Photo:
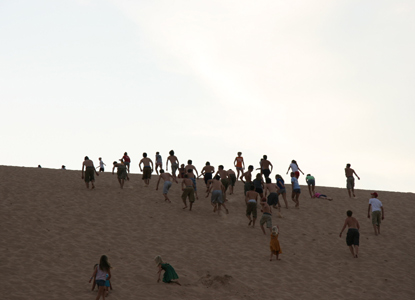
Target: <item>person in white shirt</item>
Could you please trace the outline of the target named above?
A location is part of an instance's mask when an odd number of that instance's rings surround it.
[[[371,193],[372,198],[369,200],[368,213],[368,217],[370,220],[370,210],[372,213],[372,223],[374,228],[375,234],[376,235],[380,234],[380,226],[381,222],[384,218],[384,211],[382,203],[379,199],[377,199],[378,195],[375,191],[374,193]]]

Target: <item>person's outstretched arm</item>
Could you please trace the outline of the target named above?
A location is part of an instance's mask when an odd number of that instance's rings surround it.
[[[304,175],[304,173],[298,166],[297,164],[297,166],[299,171]]]
[[[166,162],[166,171],[168,171],[168,165],[169,159],[167,159]]]
[[[354,170],[353,172],[356,176],[358,179],[359,181],[360,179],[360,178]]]
[[[291,167],[291,164],[288,169],[286,174],[288,174],[289,171]]]

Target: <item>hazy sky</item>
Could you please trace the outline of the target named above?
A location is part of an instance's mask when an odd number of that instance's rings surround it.
[[[361,178],[355,188],[415,192],[410,170],[414,170],[415,88],[415,1],[403,1],[134,1],[121,0],[107,1],[0,1],[0,82],[1,136],[0,165],[58,168],[63,164],[69,169],[80,169],[85,154],[96,162],[101,155],[109,170],[113,161],[119,159],[126,150],[132,156],[132,172],[138,172],[138,163],[144,150],[152,158],[160,150],[164,164],[169,150],[174,149],[181,163],[191,159],[200,170],[208,159],[215,166],[222,164],[227,168],[232,167],[236,152],[242,151],[246,163],[258,167],[262,154],[267,154],[277,173],[285,174],[291,160],[295,158],[304,172],[315,175],[317,185],[345,187],[344,166],[349,162]]]

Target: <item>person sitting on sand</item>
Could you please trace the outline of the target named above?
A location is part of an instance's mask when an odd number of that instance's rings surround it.
[[[99,300],[101,297],[105,300],[106,295],[105,290],[106,292],[105,284],[106,280],[110,280],[111,278],[111,270],[110,272],[111,266],[109,262],[108,263],[108,258],[106,255],[102,255],[100,259],[100,262],[90,279],[89,281],[90,283],[93,278],[95,278],[96,284],[98,287],[98,294],[95,300]],[[108,277],[106,276],[108,273]]]
[[[178,282],[179,277],[172,266],[170,264],[166,263],[162,260],[161,256],[155,256],[155,261],[159,270],[158,269],[157,275],[158,273],[158,278],[157,283],[159,283],[161,279],[161,273],[163,270],[165,271],[163,277],[163,282],[168,283],[174,283],[180,285],[179,280]]]
[[[246,206],[246,215],[249,220],[249,222],[248,227],[252,224],[252,228],[254,228],[256,219],[257,217],[257,204],[258,194],[255,190],[255,188],[252,184],[249,191],[246,194],[245,198]],[[252,215],[252,220],[251,217],[251,213]]]
[[[128,174],[127,173],[126,166],[122,163],[118,163],[115,161],[114,160],[113,165],[112,174],[114,174],[114,169],[117,168],[117,175],[118,181],[120,185],[120,188],[123,188],[125,180],[125,179],[129,180]]]
[[[324,194],[321,194],[317,192],[313,195],[313,198],[325,199],[331,201],[334,199],[332,198],[331,198]]]
[[[95,188],[94,183],[95,180],[94,175],[95,173],[98,177],[100,175],[97,173],[92,160],[90,160],[88,156],[85,156],[84,161],[82,165],[82,174],[81,178],[85,180],[86,186],[88,190],[89,188],[89,183],[90,181],[92,185],[92,189],[94,189]],[[84,170],[85,168],[85,172]]]
[[[210,183],[207,193],[206,198],[208,197],[210,192],[212,191],[211,199],[211,203],[214,208],[213,212],[219,211],[218,212],[218,214],[220,214],[220,210],[222,205],[225,209],[227,214],[229,214],[229,211],[226,206],[224,202],[224,198],[223,196],[225,193],[225,188],[222,183],[219,175],[215,175],[213,179],[209,181]]]
[[[261,212],[262,210],[263,214],[260,220],[260,226],[265,236],[266,234],[263,224],[264,225],[266,222],[267,227],[270,231],[271,233],[272,223],[272,212],[271,208],[267,203],[265,196],[264,198],[262,198],[260,203],[262,208],[261,207]]]
[[[277,226],[273,226],[272,228],[270,244],[270,249],[271,253],[270,257],[270,261],[272,261],[273,255],[276,255],[276,260],[280,260],[279,258],[279,254],[283,253],[282,252],[278,238],[279,232],[279,227]]]
[[[189,211],[193,210],[192,209],[192,206],[195,201],[194,188],[194,184],[192,180],[188,178],[188,174],[185,174],[182,183],[182,192],[183,190],[182,196],[181,196],[185,206],[182,208],[185,209],[187,208],[187,204],[186,199],[188,196],[190,204],[190,208]]]
[[[312,174],[307,174],[306,178],[306,182],[308,186],[309,193],[311,198],[313,198],[313,196],[315,193],[315,180],[314,176],[310,175]]]
[[[170,154],[168,158],[167,157],[166,166],[166,171],[168,171],[168,162],[170,161],[172,172],[172,176],[175,177],[176,177],[176,172],[179,167],[179,163],[178,158],[174,155],[174,151],[172,150],[168,153]]]
[[[160,169],[160,175],[157,183],[156,190],[158,190],[160,180],[162,179],[164,180],[163,191],[163,196],[165,197],[165,201],[171,202],[167,195],[168,192],[172,184],[172,183],[170,180],[170,178],[177,183],[179,182],[169,173],[164,172],[164,170],[162,169]]]
[[[339,237],[341,237],[343,232],[347,225],[349,227],[346,238],[346,242],[354,258],[358,258],[359,242],[360,233],[359,232],[360,226],[358,221],[353,217],[352,216],[353,212],[349,209],[346,214],[347,214],[347,218],[345,220],[344,225],[339,235]]]
[[[148,187],[151,178],[151,174],[153,170],[154,166],[152,161],[151,159],[147,157],[147,153],[144,152],[143,154],[143,158],[140,160],[139,165],[140,171],[144,172],[143,173],[142,179],[144,182],[145,183],[145,187]],[[143,168],[141,166],[142,163],[144,167],[144,171]]]

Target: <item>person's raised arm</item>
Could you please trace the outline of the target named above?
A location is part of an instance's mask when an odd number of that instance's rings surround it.
[[[347,220],[345,220],[343,227],[341,230],[340,234],[339,235],[340,238],[342,234],[347,225]]]
[[[382,217],[382,221],[384,218],[384,210],[382,205],[381,207]]]
[[[175,181],[177,184],[178,182],[175,177],[174,177],[170,174],[169,173],[169,178],[172,178],[174,182]]]
[[[151,168],[153,171],[154,167],[153,163],[151,159],[149,159],[149,161],[151,165]]]
[[[370,212],[371,204],[369,204],[368,207],[368,213],[367,217],[370,218]]]
[[[198,173],[197,169],[194,167],[194,169],[197,175],[199,176]]]
[[[358,231],[360,229],[360,225],[358,221],[356,220],[357,225],[356,223],[357,227]]]
[[[168,171],[168,165],[169,159],[167,159],[166,164],[166,171]]]

